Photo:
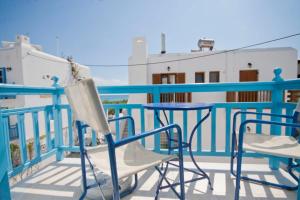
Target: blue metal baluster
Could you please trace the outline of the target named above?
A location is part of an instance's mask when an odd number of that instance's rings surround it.
[[[50,123],[50,111],[48,107],[47,107],[44,112],[45,127],[46,141],[47,152],[51,151],[52,150],[51,135],[50,128],[51,130]]]
[[[92,130],[92,146],[96,146],[97,144],[97,136],[96,138],[97,135],[95,131],[96,130]]]
[[[1,130],[3,134],[4,135],[0,137],[3,138],[6,155],[8,168],[8,171],[11,171],[12,169],[12,163],[11,154],[10,145],[9,130],[8,117],[3,117],[1,121],[2,121],[1,126],[2,124],[3,129]]]
[[[73,129],[73,115],[72,111],[70,107],[68,107],[67,110],[68,126],[68,135],[69,143],[69,147],[73,147],[74,145]]]
[[[169,124],[173,124],[174,122],[174,112],[175,111],[171,110],[169,112]],[[174,139],[179,140],[175,138],[174,137],[174,133],[173,129],[170,129],[169,131],[170,137],[172,139]],[[175,145],[173,143],[175,142],[171,140],[170,142],[170,147],[172,147]]]
[[[0,138],[4,138],[0,140],[0,156],[2,160],[0,163],[0,199],[6,200],[10,200],[11,199],[10,188],[9,184],[8,171],[12,169],[12,166],[10,154],[10,150],[9,141],[7,141],[7,137],[9,137],[8,133],[9,132],[5,131],[5,125],[8,129],[8,119],[4,120],[1,113],[1,107],[0,110]]]
[[[116,140],[119,141],[120,139],[120,121],[116,120],[115,122],[116,132]],[[119,116],[119,108],[115,108],[115,118],[118,118]],[[128,121],[127,123],[129,123]]]
[[[183,111],[183,141],[186,143],[188,143],[188,122],[187,117],[188,119],[187,111]],[[184,152],[187,152],[188,148],[184,148]],[[188,144],[190,145],[191,146],[192,146],[192,142]],[[192,148],[189,149],[192,151]]]
[[[35,149],[34,147],[35,154],[35,158],[40,158],[41,154],[40,141],[39,124],[38,119],[38,112],[33,112],[32,115],[33,128],[34,136],[34,143]]]
[[[215,153],[216,151],[216,109],[214,106],[211,111],[211,152]]]
[[[8,174],[6,171],[1,177],[1,173],[0,176],[0,199],[6,200],[10,200],[11,198],[10,190],[9,181]],[[0,147],[1,149],[1,144]]]
[[[246,115],[247,114],[243,113],[241,115],[240,121],[241,119],[241,123],[245,121],[246,119]],[[241,112],[245,112],[248,110],[246,108],[242,108],[241,111]]]
[[[145,132],[145,117],[144,108],[140,108],[140,117],[141,121],[140,125],[141,127],[141,131],[142,133]],[[145,147],[145,138],[141,138],[143,139],[141,141],[143,146]]]
[[[285,127],[285,135],[290,136],[291,136],[292,132],[292,128],[290,127]],[[293,114],[293,109],[289,108],[286,108],[286,115],[292,116]],[[288,123],[292,123],[293,119],[286,119],[287,124]],[[299,197],[300,199],[300,196]]]
[[[276,83],[282,82],[284,80],[281,78],[281,74],[282,70],[279,68],[275,68],[274,71],[275,76],[273,79],[274,83],[275,81],[274,88],[272,91],[272,106],[271,113],[274,114],[282,114],[281,104],[283,99],[283,90],[277,87],[279,86]],[[279,168],[279,160],[274,158],[271,158],[269,161],[269,165],[271,169],[276,170]],[[281,127],[275,125],[271,125],[270,129],[270,133],[274,135],[280,135],[281,133]],[[276,121],[281,122],[281,118],[276,117],[272,116],[271,119],[271,121]]]
[[[230,156],[230,150],[231,144],[230,144],[231,128],[231,109],[230,107],[226,107],[225,109],[226,115],[226,125],[225,140],[225,149],[226,155]]]
[[[159,89],[158,87],[154,87],[153,90],[152,97],[153,95],[153,102],[155,103],[159,103],[160,101],[160,94]],[[155,134],[154,137],[154,150],[155,152],[159,152],[160,150],[160,134]],[[157,118],[157,116],[159,119],[159,115],[160,113],[161,112],[157,111],[157,115],[156,117],[154,112],[154,128],[159,128],[160,126],[160,124]]]
[[[106,115],[107,118],[108,116],[108,109],[105,105],[104,107],[104,111]]]
[[[202,151],[202,126],[203,125],[197,127],[197,154],[200,154]],[[199,122],[200,121],[202,116],[202,112],[201,110],[197,110],[197,122]]]
[[[261,134],[262,132],[262,125],[260,124],[256,124],[256,132],[257,134]],[[263,112],[263,109],[262,108],[258,108],[257,107],[256,112],[261,113]],[[256,115],[256,119],[258,120],[262,120],[262,115]]]
[[[57,89],[55,93],[53,94],[52,99],[54,107],[54,117],[55,141],[55,148],[57,148],[56,155],[56,159],[57,161],[61,161],[63,158],[63,150],[59,148],[62,146],[63,146],[63,140],[62,121],[61,104],[61,96],[58,89],[60,87],[58,83],[58,77],[54,76],[50,79],[54,81],[53,85],[51,85]]]
[[[136,127],[132,127],[132,126],[131,122],[127,120],[128,128],[128,136],[132,136],[133,135],[132,131],[133,130],[131,129]],[[133,109],[129,108],[127,110],[129,116],[132,116],[132,110]]]
[[[18,126],[17,124],[18,128],[19,139],[20,147],[20,152],[21,156],[22,164],[25,164],[28,159],[27,156],[27,152],[26,139],[26,135],[24,121],[24,114],[18,114],[17,116]]]

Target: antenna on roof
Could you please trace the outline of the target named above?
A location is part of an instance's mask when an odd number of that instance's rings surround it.
[[[56,55],[59,56],[59,52],[60,44],[59,38],[60,37],[56,36]]]

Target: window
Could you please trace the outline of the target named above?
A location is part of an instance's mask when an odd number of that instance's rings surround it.
[[[0,68],[0,83],[6,83],[6,69],[7,68],[4,67]]]
[[[196,72],[195,75],[195,83],[204,83],[205,81],[205,73],[203,72]]]
[[[10,115],[8,118],[9,135],[10,141],[15,140],[19,138],[17,123],[17,115]]]
[[[0,84],[6,84],[7,82],[6,72],[6,68],[4,67],[0,67]],[[9,95],[2,95],[1,94],[0,99],[15,99],[16,97],[17,96]]]
[[[164,84],[175,84],[176,82],[175,83],[176,75],[177,74],[162,74],[161,77],[161,83]]]
[[[185,73],[164,73],[160,74],[152,74],[152,84],[184,84],[185,82]],[[161,93],[160,96],[160,102],[191,102],[192,98],[191,93]],[[152,94],[148,94],[147,98],[147,102],[149,103],[153,103]]]
[[[213,72],[209,72],[209,82],[213,83],[214,82],[220,82],[220,75],[219,71],[211,71]]]

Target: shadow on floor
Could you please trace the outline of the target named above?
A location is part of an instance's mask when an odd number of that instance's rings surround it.
[[[81,193],[81,175],[79,159],[73,158],[67,158],[60,162],[54,162],[49,165],[44,167],[37,172],[24,179],[12,187],[12,198],[18,200],[54,200],[65,200],[78,199]],[[208,186],[207,180],[202,180],[185,185],[186,193],[186,199],[223,199],[233,199],[235,180],[229,173],[229,163],[210,163],[204,162],[199,164],[209,174],[214,190],[210,190]],[[242,182],[241,187],[241,199],[296,199],[296,192],[287,191],[275,188],[269,187],[247,182]],[[139,184],[135,192],[130,196],[123,198],[126,200],[144,200],[153,199],[159,174],[153,170],[144,171],[139,174]],[[287,174],[285,171],[281,170],[274,172],[269,169],[267,165],[263,164],[244,164],[243,174],[256,178],[272,181],[291,184],[291,180],[286,180]],[[170,189],[166,189],[160,192],[160,199],[164,200],[169,199],[177,199]],[[177,181],[179,177],[177,168],[171,168],[167,176],[170,181]],[[197,177],[189,172],[185,172],[185,180]],[[191,163],[186,162],[186,167],[192,167]]]

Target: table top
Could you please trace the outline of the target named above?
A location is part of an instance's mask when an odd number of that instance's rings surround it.
[[[143,104],[143,107],[150,110],[195,110],[210,109],[215,105],[211,103],[150,103],[148,104]]]

